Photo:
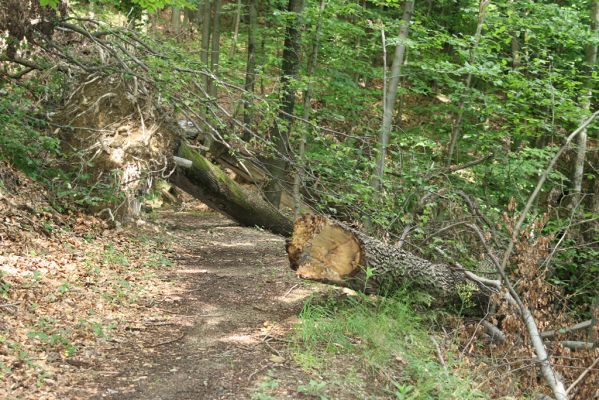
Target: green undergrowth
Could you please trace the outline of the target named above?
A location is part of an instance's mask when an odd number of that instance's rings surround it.
[[[419,399],[482,399],[488,397],[475,388],[474,377],[466,371],[447,349],[443,351],[445,367],[439,361],[433,340],[432,323],[435,317],[434,313],[421,311],[412,296],[402,293],[391,297],[371,298],[364,295],[353,297],[336,297],[317,300],[313,298],[307,301],[300,315],[300,321],[292,335],[291,351],[296,362],[303,368],[316,374],[332,385],[342,376],[356,378],[340,380],[340,390],[360,392],[374,384],[382,390],[373,398]]]

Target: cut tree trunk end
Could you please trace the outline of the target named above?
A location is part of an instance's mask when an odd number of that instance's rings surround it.
[[[435,264],[402,250],[385,244],[339,222],[321,216],[307,215],[298,219],[295,223],[292,237],[286,245],[291,267],[300,278],[339,285],[365,292],[386,295],[403,288],[422,290],[433,297],[433,303],[441,305],[458,304],[464,301],[464,293],[469,293],[470,300],[481,306],[488,300],[488,295],[460,269],[446,264]]]

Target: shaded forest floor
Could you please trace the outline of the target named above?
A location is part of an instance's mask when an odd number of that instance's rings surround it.
[[[255,229],[243,228],[215,213],[207,211],[187,211],[183,212],[160,212],[155,223],[164,227],[172,242],[171,255],[174,265],[164,278],[172,281],[179,290],[149,306],[167,318],[151,321],[125,344],[114,349],[111,368],[96,375],[101,388],[96,398],[125,399],[239,399],[259,396],[260,382],[280,371],[293,386],[278,385],[276,398],[299,398],[294,390],[307,376],[291,362],[286,353],[286,334],[294,324],[306,298],[314,292],[315,285],[299,282],[288,267],[283,238]]]
[[[243,227],[193,201],[184,211],[160,211],[152,223],[162,228],[170,244],[168,252],[172,264],[162,277],[174,290],[146,306],[157,317],[131,324],[137,327],[128,338],[105,355],[104,367],[93,376],[98,388],[93,399],[132,400],[251,399],[256,400],[291,399],[356,399],[427,398],[425,386],[442,384],[437,375],[443,369],[425,352],[415,353],[414,348],[431,343],[418,337],[422,332],[414,325],[413,311],[395,303],[396,307],[377,311],[358,299],[352,300],[348,314],[343,314],[344,303],[352,298],[345,290],[298,279],[289,267],[283,238],[261,230]],[[465,384],[456,383],[457,377],[448,386],[453,395],[446,397],[434,388],[439,398],[464,398],[456,388],[461,387],[475,398],[482,398],[481,393]],[[349,325],[361,325],[370,332],[362,335],[356,334]],[[316,348],[310,349],[310,335],[318,336]],[[313,315],[322,306],[325,314]],[[340,331],[329,337],[329,329]],[[346,334],[352,343],[344,343]],[[381,360],[391,357],[390,364]]]
[[[413,382],[404,389],[413,390],[421,381],[401,372],[414,362],[403,359],[414,345],[414,329],[404,322],[417,318],[412,310],[389,309],[390,314],[376,314],[374,305],[349,298],[340,288],[299,280],[289,268],[283,238],[258,229],[244,228],[188,198],[182,210],[155,212],[128,228],[110,228],[105,221],[73,210],[60,214],[53,209],[51,195],[40,185],[6,164],[0,164],[0,369],[0,398],[25,400],[34,399],[278,399],[317,398],[322,399],[397,398],[389,388],[394,382]],[[437,370],[427,363],[428,379],[436,382]]]
[[[25,400],[34,399],[137,399],[141,400],[228,399],[346,399],[433,398],[478,399],[490,397],[484,393],[492,383],[484,373],[484,365],[473,358],[458,359],[457,338],[463,333],[471,344],[476,336],[465,331],[461,320],[444,318],[425,307],[429,300],[412,291],[388,297],[356,295],[336,287],[299,280],[290,269],[283,238],[259,229],[242,227],[185,196],[182,209],[154,211],[128,228],[111,227],[104,221],[74,210],[58,214],[51,205],[51,195],[38,184],[4,163],[0,167],[0,237],[0,398]],[[440,323],[446,332],[438,339],[441,347],[431,337]],[[507,379],[501,392],[518,392]]]

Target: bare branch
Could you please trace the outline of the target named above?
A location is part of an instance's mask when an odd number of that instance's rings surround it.
[[[528,307],[524,304],[508,278],[503,267],[497,258],[490,250],[482,232],[476,225],[468,224],[478,235],[481,242],[501,276],[503,282],[508,291],[505,296],[508,301],[516,306],[529,334],[531,343],[534,349],[538,363],[540,364],[542,374],[552,390],[557,400],[567,400],[567,395],[565,387],[560,376],[554,370],[549,360],[549,356],[546,349],[533,316]]]
[[[565,394],[569,394],[586,376],[595,366],[599,362],[599,358],[597,358],[581,375],[569,386]]]
[[[592,320],[585,320],[587,321],[580,322],[576,324],[569,327],[543,332],[539,335],[544,339],[553,337],[560,334],[564,334],[588,328],[592,325]]]

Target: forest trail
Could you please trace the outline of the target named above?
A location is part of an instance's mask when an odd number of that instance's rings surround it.
[[[295,322],[305,300],[314,290],[298,280],[288,266],[283,238],[260,230],[241,227],[221,215],[211,212],[161,212],[156,222],[164,227],[172,240],[172,256],[174,267],[168,276],[182,290],[178,294],[165,298],[158,304],[152,304],[157,313],[174,317],[169,323],[151,322],[141,342],[151,342],[144,346],[140,343],[116,347],[113,359],[114,371],[99,372],[97,378],[101,387],[95,399],[144,399],[148,400],[221,399],[250,399],[260,380],[277,369],[289,369],[282,337]],[[283,391],[276,398],[298,398]]]

